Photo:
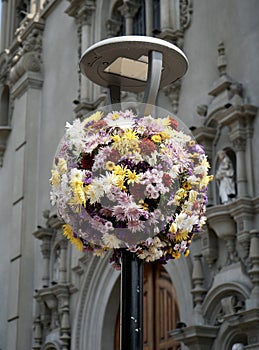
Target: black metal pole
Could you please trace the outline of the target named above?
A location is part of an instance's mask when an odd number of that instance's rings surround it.
[[[143,350],[143,261],[137,258],[136,254],[123,249],[122,252],[122,264],[121,287],[121,312],[120,327],[121,331],[120,342],[120,350]]]

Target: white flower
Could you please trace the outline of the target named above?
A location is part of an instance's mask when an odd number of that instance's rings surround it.
[[[103,241],[106,246],[112,249],[114,248],[115,249],[120,248],[122,241],[118,239],[115,235],[111,234],[105,233],[102,238]]]
[[[180,214],[176,214],[175,221],[175,223],[180,230],[184,228],[184,223],[186,219],[187,215],[186,213],[181,212]]]
[[[83,126],[79,119],[77,119],[73,122],[72,126],[71,124],[67,122],[66,125],[67,130],[66,133],[66,137],[69,145],[73,153],[78,154],[82,151],[84,144],[85,135],[85,131]]]
[[[103,183],[101,179],[94,179],[89,187],[86,192],[86,196],[90,201],[91,204],[93,204],[100,201],[100,199],[104,194],[104,192]]]

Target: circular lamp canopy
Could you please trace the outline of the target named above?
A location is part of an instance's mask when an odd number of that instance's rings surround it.
[[[166,41],[152,37],[140,36],[124,36],[106,39],[95,44],[88,48],[83,54],[79,64],[81,72],[88,78],[96,84],[104,87],[119,86],[123,91],[140,92],[145,90],[147,84],[148,74],[148,66],[149,54],[153,51],[161,52],[163,56],[162,71],[160,84],[160,88],[168,85],[182,77],[186,73],[188,66],[188,60],[182,51],[174,45]]]

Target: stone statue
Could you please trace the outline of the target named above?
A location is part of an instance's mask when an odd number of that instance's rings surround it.
[[[225,204],[231,201],[231,199],[235,197],[236,195],[234,177],[234,170],[232,162],[224,150],[222,150],[218,152],[219,165],[216,174],[216,178],[219,188],[219,194],[220,200],[222,204]]]
[[[57,283],[59,282],[59,277],[60,261],[61,257],[60,252],[60,247],[57,247],[56,251],[55,249],[55,258],[53,266],[53,281]]]
[[[241,343],[237,343],[232,346],[232,350],[244,350],[244,345]]]

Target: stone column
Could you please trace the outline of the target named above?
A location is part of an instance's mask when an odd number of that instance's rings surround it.
[[[237,183],[237,197],[246,197],[248,196],[247,183],[246,162],[246,152],[245,154],[246,148],[246,139],[242,137],[238,137],[233,140],[232,140],[234,148],[236,152],[236,163]]]
[[[150,0],[145,0],[145,11],[146,29],[146,35],[148,36],[152,36],[153,34],[153,26],[154,28],[153,21],[153,8],[152,4]]]
[[[69,345],[70,339],[70,333],[69,314],[69,308],[68,304],[62,307],[62,311],[60,331],[61,333],[60,338],[62,342],[62,350],[68,350],[70,349]]]
[[[33,309],[32,302],[33,298],[34,268],[34,241],[31,236],[37,225],[38,204],[38,175],[40,170],[39,157],[39,133],[41,122],[41,90],[43,82],[42,57],[42,35],[45,25],[40,21],[31,23],[27,31],[21,33],[22,48],[12,53],[14,58],[10,74],[10,78],[12,86],[11,93],[14,103],[13,120],[19,120],[19,124],[13,126],[12,135],[14,139],[13,147],[14,151],[13,164],[14,184],[12,198],[13,203],[12,210],[12,235],[10,245],[9,288],[11,292],[9,296],[6,350],[15,349],[18,343],[20,349],[30,349],[32,337],[28,329],[28,325],[33,323],[32,317]]]
[[[248,123],[246,130],[246,136],[247,150],[246,154],[247,164],[247,168],[251,170],[247,173],[248,178],[248,193],[251,198],[255,197],[254,196],[254,173],[253,162],[252,145],[253,127],[249,124]]]
[[[172,30],[176,30],[180,29],[180,9],[179,0],[162,0],[164,1],[160,1],[161,25],[161,31],[168,30],[168,29]]]
[[[50,252],[50,243],[51,237],[49,236],[53,234],[51,234],[46,232],[46,234],[42,239],[41,250],[43,258],[43,273],[42,277],[43,287],[48,287],[49,285],[49,270]]]
[[[203,286],[204,282],[204,276],[201,259],[203,255],[195,255],[194,257],[192,279],[193,284],[193,288],[191,292],[193,296],[195,315],[195,324],[204,324],[204,322],[202,314],[202,304],[204,296],[206,290]]]
[[[91,28],[93,12],[95,8],[94,4],[91,2],[87,3],[87,1],[79,10],[77,16],[81,26],[81,53],[82,55],[91,44],[92,44],[91,39]],[[80,90],[81,102],[86,101],[84,102],[88,102],[92,101],[92,84],[89,79],[88,80],[85,76],[81,75],[80,88]]]
[[[41,349],[42,341],[42,327],[40,319],[40,317],[36,317],[36,318],[33,323],[33,337],[34,343],[32,347],[33,350],[39,350]]]
[[[1,19],[1,36],[0,40],[1,44],[0,52],[2,52],[6,47],[6,39],[7,21],[7,15],[8,1],[6,0],[2,0],[2,5],[1,3],[2,9],[1,7],[2,12]]]
[[[251,230],[250,233],[251,237],[250,244],[250,250],[249,257],[252,264],[252,267],[248,272],[253,284],[253,288],[249,299],[247,302],[247,307],[252,308],[257,307],[258,309],[259,305],[259,231],[257,230]]]
[[[67,275],[66,277],[67,270],[66,266],[67,262],[67,240],[62,240],[60,243],[60,248],[61,250],[60,255],[60,259],[59,276],[59,283],[64,284],[67,282]]]
[[[139,8],[139,6],[136,2],[127,0],[124,0],[123,5],[119,7],[119,11],[121,12],[122,16],[124,16],[125,20],[125,25],[126,35],[132,35],[133,33],[133,20]]]

